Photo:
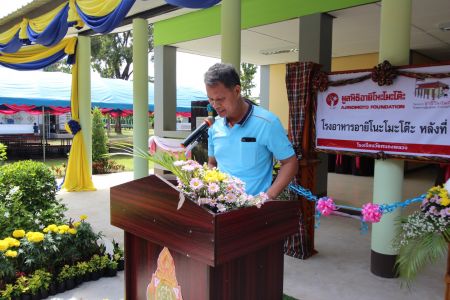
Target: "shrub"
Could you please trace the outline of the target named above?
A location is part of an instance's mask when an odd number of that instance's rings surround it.
[[[28,160],[26,161],[21,161],[6,165],[0,167],[0,217],[0,238],[11,235],[12,231],[18,228],[25,228],[28,230],[35,230],[42,229],[45,224],[60,223],[63,221],[66,207],[56,199],[56,181],[49,168],[43,163]]]
[[[108,148],[107,144],[108,142],[106,133],[102,119],[102,114],[98,107],[94,107],[92,115],[92,161],[95,163],[101,162],[107,160]]]
[[[0,161],[5,161],[7,158],[7,146],[2,143],[0,143]]]
[[[124,165],[119,164],[115,161],[111,160],[106,160],[98,162],[93,162],[92,166],[93,170],[93,174],[102,174],[118,172],[124,171],[125,167]]]
[[[56,191],[57,188],[55,178],[48,167],[44,163],[28,160],[24,161],[19,161],[12,164],[5,165],[0,168],[0,193],[4,198],[9,192],[12,187],[18,187],[22,193],[21,201],[23,205],[26,206],[28,211],[33,211],[34,208],[43,208],[47,206],[49,200],[55,199]]]

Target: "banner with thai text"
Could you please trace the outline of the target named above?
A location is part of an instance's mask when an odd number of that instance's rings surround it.
[[[391,86],[381,86],[369,79],[362,82],[335,87],[331,86],[324,92],[318,92],[316,123],[316,148],[325,150],[376,153],[382,152],[393,155],[450,158],[450,131],[448,125],[450,117],[450,78],[431,78],[419,79],[398,75]],[[450,65],[439,65],[441,66],[402,69],[405,71],[420,73],[450,73]],[[358,77],[362,75],[370,74],[370,72],[354,72],[330,75],[328,81],[333,81]]]

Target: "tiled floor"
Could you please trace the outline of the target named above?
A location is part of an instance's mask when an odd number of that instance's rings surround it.
[[[367,234],[361,235],[359,229],[359,221],[351,218],[333,216],[321,219],[320,227],[316,231],[316,242],[315,247],[320,253],[304,261],[285,256],[284,292],[300,300],[321,300],[325,299],[360,300],[392,299],[399,300],[430,300],[443,299],[445,263],[444,259],[437,265],[428,267],[418,278],[411,289],[401,288],[399,280],[379,278],[370,273],[370,228]],[[72,193],[59,193],[69,208],[68,215],[76,218],[81,214],[88,214],[89,219],[95,230],[101,230],[106,236],[106,240],[116,239],[123,244],[122,231],[109,225],[109,187],[132,179],[132,173],[122,173],[94,176],[94,182],[98,190],[94,192]],[[371,200],[373,178],[329,173],[328,193],[337,202],[358,207]],[[123,283],[123,271],[118,277],[111,279],[102,279],[97,282],[85,283],[78,288],[60,295],[56,299],[123,299],[124,292]],[[434,184],[435,170],[431,168],[424,168],[406,173],[404,184],[404,200],[421,194]]]

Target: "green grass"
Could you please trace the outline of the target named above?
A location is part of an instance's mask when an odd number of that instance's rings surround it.
[[[291,297],[284,294],[283,295],[283,300],[298,300],[295,298]]]
[[[110,158],[113,160],[117,162],[117,163],[125,166],[125,170],[123,171],[133,171],[133,157],[126,155],[114,155]],[[149,169],[153,169],[154,165],[153,162],[148,162],[149,166]]]
[[[110,159],[117,162],[117,163],[125,166],[125,167],[124,171],[133,171],[133,158],[132,156],[124,155],[113,155]],[[62,167],[63,163],[66,167],[67,165],[68,159],[60,158],[55,159],[51,158],[53,159],[46,159],[45,163],[42,159],[34,159],[32,160],[42,162],[44,163],[49,167]],[[153,169],[155,167],[154,166],[153,162],[149,162],[149,169]],[[5,162],[7,164],[16,162],[18,160],[9,160]]]

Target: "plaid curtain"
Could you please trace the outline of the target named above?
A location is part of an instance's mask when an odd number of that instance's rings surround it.
[[[320,65],[312,62],[297,62],[286,65],[286,83],[289,106],[289,136],[300,161],[301,158],[304,162],[299,165],[299,171],[295,179],[295,183],[303,186],[313,191],[315,186],[315,153],[312,151],[313,139],[312,129],[315,110],[315,94],[312,87],[315,74],[320,70]],[[314,249],[314,223],[315,207],[314,203],[302,198],[300,199],[302,202],[299,222],[299,232],[285,240],[284,248],[285,254],[301,259],[305,259],[317,252]]]

